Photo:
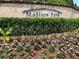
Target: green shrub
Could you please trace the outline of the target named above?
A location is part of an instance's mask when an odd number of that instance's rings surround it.
[[[68,6],[74,5],[73,0],[32,0],[32,2],[36,1],[36,3],[42,3],[47,2],[45,3],[51,4],[64,5],[70,5]]]
[[[0,18],[1,19],[0,22],[0,27],[5,30],[6,30],[7,27],[12,27],[13,29],[12,33],[10,34],[13,35],[37,35],[44,34],[57,33],[66,32],[71,31],[79,27],[79,19],[69,19],[55,18]]]

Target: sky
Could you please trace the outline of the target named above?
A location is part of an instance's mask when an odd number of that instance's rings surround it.
[[[74,0],[74,4],[75,2],[79,7],[79,0]]]

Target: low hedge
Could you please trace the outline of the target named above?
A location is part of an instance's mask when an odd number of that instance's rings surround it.
[[[0,18],[0,27],[4,29],[5,30],[7,29],[5,28],[12,27],[13,27],[13,33],[12,31],[11,35],[37,35],[44,34],[57,33],[66,32],[71,31],[79,27],[79,19],[70,19],[56,18]]]

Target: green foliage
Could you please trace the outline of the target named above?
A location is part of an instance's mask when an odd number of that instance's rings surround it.
[[[44,2],[52,4],[65,5],[73,5],[73,3],[74,5],[73,0],[33,0],[33,3],[35,1],[40,3],[44,3]]]
[[[51,53],[55,52],[55,48],[54,47],[50,47],[49,50]]]
[[[12,27],[13,28],[11,36],[12,35],[37,35],[44,34],[57,33],[66,32],[74,30],[78,28],[79,26],[79,19],[70,19],[56,18],[0,18],[1,19],[0,22],[0,27],[4,29],[5,31],[7,27]]]
[[[4,41],[9,41],[10,39],[10,37],[8,36],[12,31],[12,27],[11,27],[6,31],[5,31],[1,28],[0,27],[0,32],[3,36],[4,37]]]
[[[54,56],[49,56],[49,59],[54,59]]]
[[[59,52],[57,55],[58,58],[65,58],[66,56],[66,54],[64,52],[60,51]]]

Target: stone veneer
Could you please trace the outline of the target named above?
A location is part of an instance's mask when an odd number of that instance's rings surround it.
[[[33,4],[34,5],[30,4],[26,4],[12,3],[0,3],[0,17],[26,17],[26,15],[22,12],[25,10],[30,10],[31,8],[36,9],[44,8],[57,10],[58,11],[62,12],[62,14],[58,17],[63,18],[79,18],[79,10],[77,10],[73,8],[69,7],[71,8],[67,7],[60,6],[48,5],[41,5],[37,4],[39,5]]]

